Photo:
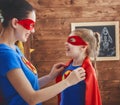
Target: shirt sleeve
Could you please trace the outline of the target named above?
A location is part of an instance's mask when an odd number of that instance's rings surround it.
[[[9,52],[4,53],[0,54],[0,75],[1,75],[5,76],[7,73],[9,71],[17,68],[21,68],[20,64],[20,60],[19,56],[15,53]]]

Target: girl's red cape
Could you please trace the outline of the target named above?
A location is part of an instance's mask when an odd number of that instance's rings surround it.
[[[86,74],[86,78],[85,81],[86,85],[85,100],[85,105],[102,105],[100,93],[98,84],[95,72],[95,70],[89,58],[90,57],[86,57],[84,61],[83,62],[82,66],[85,70]],[[60,75],[56,78],[56,82],[58,82],[62,80],[62,75]],[[58,98],[58,105],[60,105],[61,96],[59,93]],[[66,64],[67,67],[72,61],[73,60],[70,61],[67,63]]]

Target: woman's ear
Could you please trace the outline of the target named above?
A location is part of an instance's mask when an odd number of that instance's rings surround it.
[[[16,28],[18,23],[17,24],[18,20],[19,19],[13,18],[11,21],[11,26],[14,28]]]

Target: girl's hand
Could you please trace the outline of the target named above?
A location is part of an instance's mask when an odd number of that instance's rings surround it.
[[[85,71],[81,66],[80,68],[76,68],[78,69],[72,71],[66,79],[66,81],[69,87],[70,86],[74,85],[81,81],[85,79]]]

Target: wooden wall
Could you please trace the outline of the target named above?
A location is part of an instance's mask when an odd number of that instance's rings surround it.
[[[38,70],[39,76],[44,76],[42,75],[48,74],[53,64],[61,61],[65,62],[69,59],[65,56],[64,45],[64,43],[67,37],[71,30],[70,25],[73,22],[92,22],[113,21],[120,21],[120,0],[27,0],[35,7],[37,15],[36,30],[36,32],[31,40],[32,42],[31,47],[35,49],[35,50],[31,55],[31,59],[34,64],[37,68]],[[99,74],[99,81],[100,87],[103,103],[103,105],[120,105],[120,61],[100,61],[96,63],[98,68]],[[44,105],[57,105],[56,100],[58,99],[55,97],[42,104]]]

